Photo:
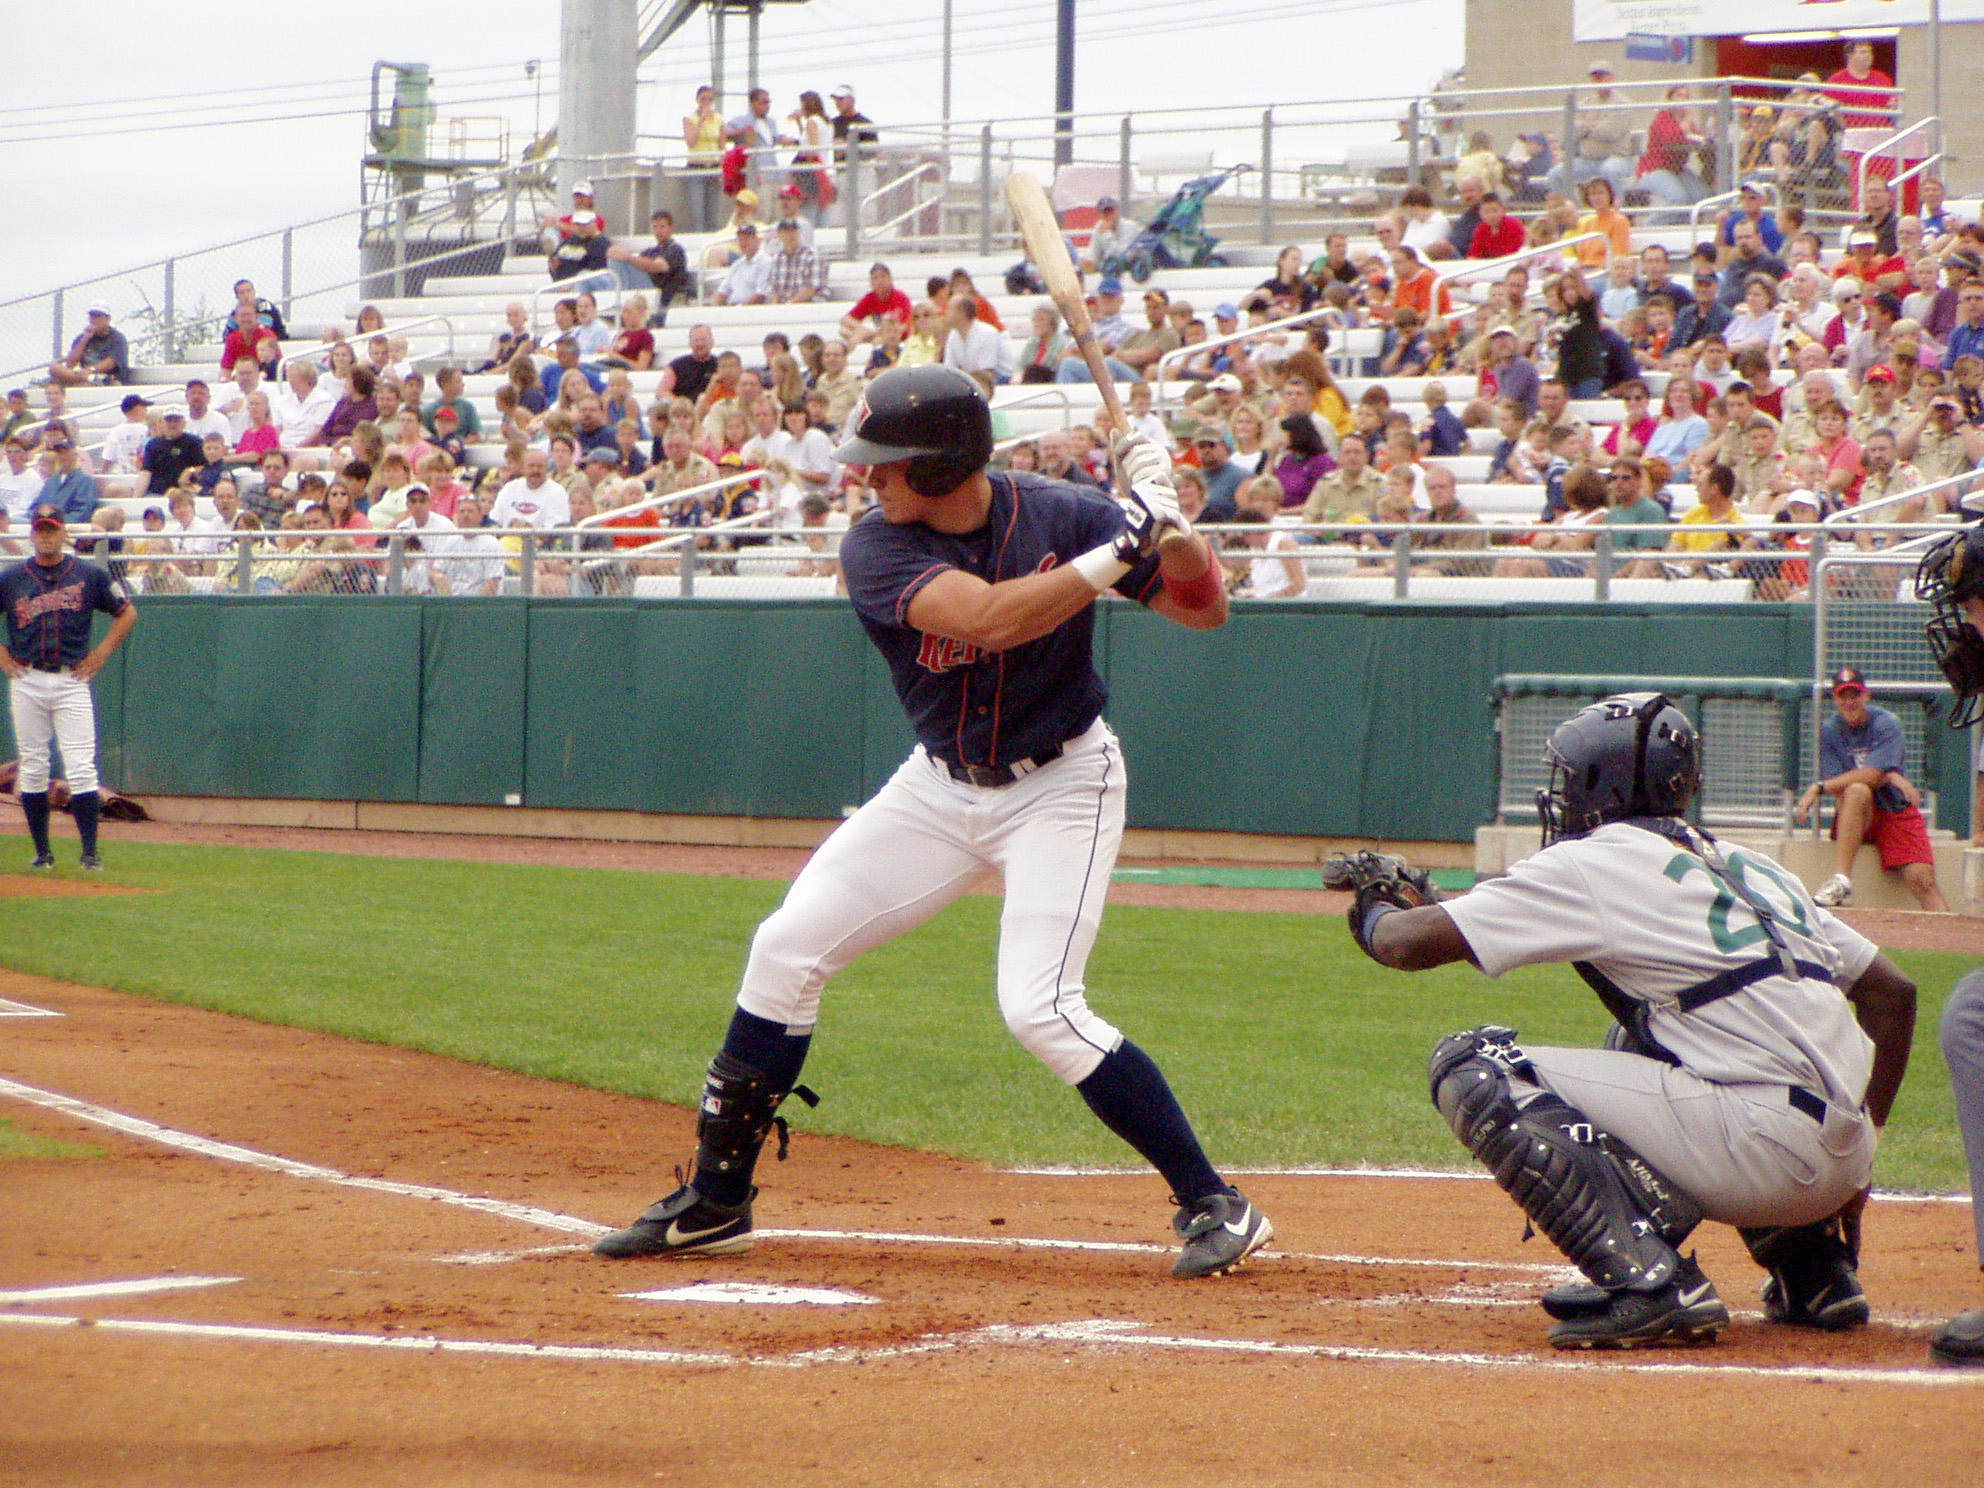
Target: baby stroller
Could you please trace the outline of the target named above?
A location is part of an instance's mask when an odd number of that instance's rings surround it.
[[[1148,280],[1155,268],[1226,267],[1226,260],[1211,251],[1220,240],[1203,232],[1204,201],[1236,173],[1253,169],[1252,165],[1241,165],[1187,181],[1157,213],[1125,250],[1100,266],[1104,274],[1126,273],[1139,284]]]

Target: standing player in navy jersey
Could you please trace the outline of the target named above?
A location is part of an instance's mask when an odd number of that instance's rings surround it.
[[[1118,445],[1130,495],[1120,501],[1037,475],[990,473],[991,415],[977,384],[956,369],[933,364],[883,373],[852,412],[838,461],[869,467],[879,504],[843,537],[839,554],[855,611],[884,658],[920,743],[886,785],[822,845],[754,938],[729,1032],[709,1068],[701,1102],[695,1170],[689,1182],[594,1247],[602,1256],[737,1253],[751,1245],[752,1170],[782,1102],[797,1086],[827,979],[862,953],[921,924],[960,896],[987,866],[1002,870],[1005,889],[997,967],[998,1002],[1010,1031],[1171,1184],[1183,1250],[1173,1274],[1188,1277],[1225,1273],[1272,1236],[1267,1218],[1214,1171],[1157,1064],[1088,1006],[1083,979],[1124,826],[1125,769],[1120,744],[1101,716],[1107,694],[1091,660],[1094,600],[1109,588],[1193,630],[1219,627],[1228,612],[1217,563],[1176,507],[1168,457],[1139,436]],[[1167,530],[1189,539],[1161,548]]]
[[[52,869],[54,864],[49,832],[50,737],[60,743],[81,843],[81,867],[94,871],[103,868],[97,850],[98,807],[95,724],[90,681],[136,625],[136,612],[123,585],[102,569],[64,554],[65,518],[58,506],[40,502],[30,512],[34,557],[0,572],[0,601],[6,616],[6,650],[0,654],[0,669],[8,678],[11,717],[20,760],[18,790],[36,850],[33,869]],[[107,635],[94,649],[89,645],[93,619],[99,610],[114,617]]]

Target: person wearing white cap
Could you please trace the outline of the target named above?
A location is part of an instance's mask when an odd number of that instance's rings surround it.
[[[48,377],[65,387],[93,383],[122,385],[130,382],[129,348],[124,334],[114,329],[109,304],[97,300],[88,307],[88,327],[75,338],[66,357],[48,366]]]
[[[549,256],[548,269],[553,282],[585,277],[575,288],[613,288],[617,282],[612,272],[608,256],[611,243],[597,214],[589,210],[578,210],[562,223],[560,240]]]
[[[575,223],[581,214],[596,214],[595,200],[593,183],[588,179],[580,179],[574,183],[571,191],[572,209],[561,217],[554,211],[545,213],[541,219],[542,228],[568,238],[572,236]]]
[[[847,142],[851,132],[858,146],[871,147],[877,143],[878,136],[869,119],[856,108],[855,95],[851,86],[844,83],[833,90],[831,96],[837,112],[830,122],[834,140],[835,157],[837,161],[845,159]]]
[[[1615,102],[1611,87],[1614,75],[1610,62],[1602,60],[1592,62],[1588,71],[1593,84],[1595,109],[1578,112],[1574,158],[1569,162],[1574,186],[1599,175],[1604,175],[1621,194],[1637,175],[1637,157],[1633,154],[1631,116],[1612,106]],[[1560,164],[1547,173],[1546,188],[1555,191],[1568,190],[1564,177],[1564,165]]]

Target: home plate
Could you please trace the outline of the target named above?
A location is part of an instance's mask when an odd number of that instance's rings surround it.
[[[765,1284],[724,1282],[697,1284],[621,1295],[631,1300],[767,1306],[802,1305],[833,1306],[874,1304],[877,1299],[856,1292],[817,1288],[804,1288]]]
[[[36,1007],[8,999],[0,998],[0,1017],[62,1017],[61,1013]]]

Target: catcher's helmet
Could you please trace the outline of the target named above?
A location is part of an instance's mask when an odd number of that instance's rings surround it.
[[[912,490],[930,499],[946,495],[988,463],[993,444],[989,404],[977,383],[960,370],[940,363],[891,370],[876,378],[856,404],[847,421],[847,437],[834,454],[843,464],[875,466],[907,462],[906,479]]]
[[[1933,656],[1957,696],[1947,721],[1952,728],[1966,728],[1984,715],[1984,643],[1962,611],[1965,601],[1984,595],[1984,529],[1974,525],[1936,540],[1925,552],[1915,575],[1915,597],[1936,607],[1924,629]]]
[[[1954,610],[1967,599],[1984,594],[1984,527],[1972,526],[1938,539],[1926,550],[1918,566],[1915,581],[1916,599]]]
[[[1700,778],[1699,738],[1684,712],[1661,693],[1618,694],[1583,708],[1552,733],[1543,757],[1550,770],[1551,787],[1536,794],[1545,844],[1582,835],[1606,823],[1636,817],[1680,816],[1696,792]]]

